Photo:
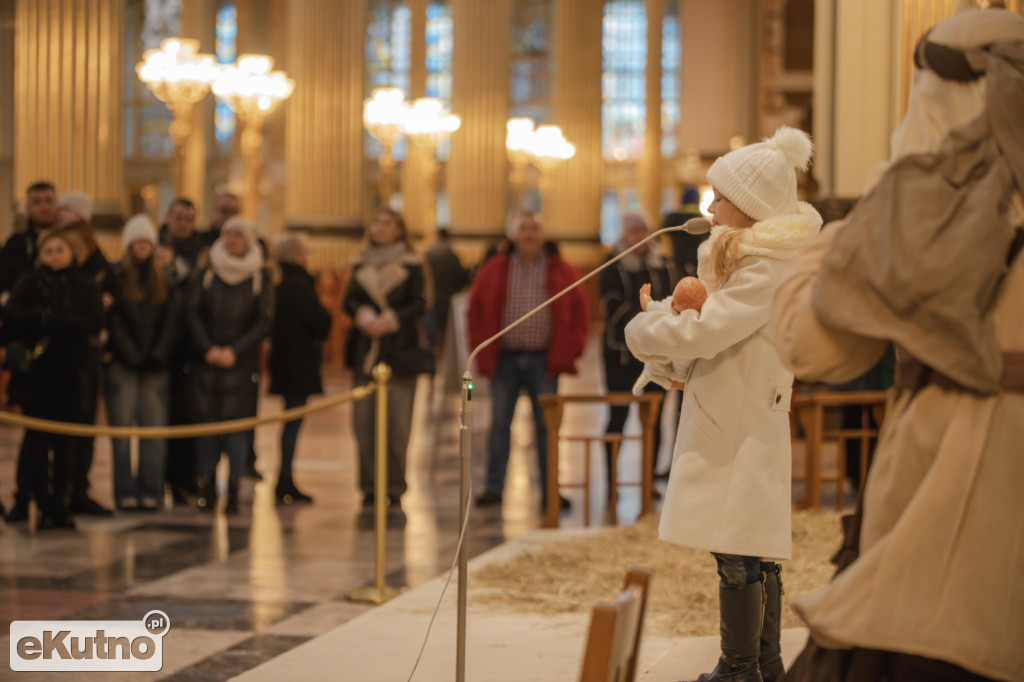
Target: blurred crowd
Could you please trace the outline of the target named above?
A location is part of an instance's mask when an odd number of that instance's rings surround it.
[[[471,273],[459,259],[444,228],[421,257],[411,245],[403,217],[392,209],[378,208],[346,273],[344,289],[326,309],[309,268],[310,251],[302,233],[288,231],[268,245],[256,224],[240,215],[239,198],[230,192],[216,195],[207,228],[198,230],[195,203],[183,197],[172,201],[161,225],[143,212],[128,219],[121,232],[121,259],[110,263],[98,246],[89,197],[41,181],[26,188],[24,229],[11,235],[0,253],[0,324],[6,405],[26,416],[79,424],[95,424],[102,409],[110,426],[162,427],[209,423],[255,417],[263,376],[271,394],[282,396],[285,409],[299,408],[322,390],[323,343],[342,317],[351,322],[344,341],[344,358],[355,386],[367,383],[377,362],[390,364],[387,506],[398,514],[406,487],[405,464],[418,374],[433,373],[447,332],[454,327],[472,349],[580,277],[546,235],[539,215],[517,214],[505,239],[494,245]],[[537,398],[557,390],[558,375],[575,372],[591,327],[589,298],[581,287],[491,344],[478,358],[478,371],[492,381],[492,409],[486,485],[477,505],[501,504],[510,445],[510,426],[520,392],[532,399],[539,491],[546,502],[546,431]],[[263,478],[255,463],[253,429],[211,436],[140,439],[133,457],[131,439],[112,438],[113,502],[118,511],[157,511],[169,504],[238,513],[240,479]],[[73,515],[112,515],[88,492],[95,439],[28,428],[18,450],[13,500],[4,517],[11,523],[28,520],[30,500],[38,506],[38,527],[73,527]],[[601,273],[598,296],[607,321],[603,338],[605,379],[609,391],[628,391],[639,370],[623,343],[623,327],[639,310],[638,288],[650,282],[659,298],[684,274],[695,271],[697,238],[674,232],[670,258],[655,239]],[[374,400],[364,398],[353,405],[359,488],[364,511],[374,506]],[[296,485],[292,471],[302,419],[292,419],[282,426],[275,498],[282,505],[313,502]],[[643,240],[654,228],[643,214],[629,213],[609,259]],[[449,327],[451,298],[469,288],[466,324]],[[664,219],[671,225],[698,214],[695,190],[689,190],[680,209]],[[607,433],[622,433],[627,408],[613,409]],[[216,469],[223,454],[228,462],[228,478],[217,485]]]

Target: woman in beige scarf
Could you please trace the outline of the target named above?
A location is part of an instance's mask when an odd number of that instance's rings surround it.
[[[387,498],[394,514],[400,514],[400,500],[407,487],[405,476],[406,451],[410,435],[417,374],[433,371],[433,355],[421,345],[420,322],[426,307],[424,269],[421,261],[410,245],[404,220],[400,214],[388,208],[378,208],[368,229],[364,248],[352,261],[352,273],[343,301],[343,309],[354,321],[347,340],[346,358],[356,385],[370,383],[373,367],[382,361],[391,367],[393,373],[388,385],[388,465]],[[356,402],[353,409],[354,428],[359,453],[359,485],[363,495],[363,506],[367,511],[374,506],[375,400],[372,396]]]

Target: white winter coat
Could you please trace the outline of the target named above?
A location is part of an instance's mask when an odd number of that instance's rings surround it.
[[[687,382],[671,471],[658,534],[662,540],[697,549],[771,559],[789,559],[791,552],[791,450],[788,414],[794,377],[784,366],[765,333],[772,297],[782,274],[784,263],[816,234],[822,221],[810,205],[802,204],[800,214],[763,220],[750,228],[752,238],[741,244],[739,261],[717,291],[713,282],[701,311],[685,310],[678,315],[662,311],[639,314],[626,326],[626,341],[633,354],[647,364],[646,370],[663,386],[673,379]]]

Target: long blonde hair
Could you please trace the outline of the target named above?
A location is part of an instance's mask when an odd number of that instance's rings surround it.
[[[132,254],[130,248],[125,250],[121,260],[123,271],[123,294],[126,299],[134,301],[143,301],[153,304],[159,305],[164,303],[168,296],[167,286],[162,272],[156,264],[155,246],[154,253],[144,261],[138,261]]]
[[[711,248],[709,255],[712,270],[711,271],[715,279],[720,282],[724,281],[735,265],[739,258],[739,246],[745,229],[749,231],[750,227],[725,227],[719,234]]]

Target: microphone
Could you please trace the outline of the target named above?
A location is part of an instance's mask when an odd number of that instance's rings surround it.
[[[679,231],[684,231],[693,235],[704,235],[712,229],[712,223],[704,217],[695,217],[681,225],[662,228],[652,233],[637,243],[571,284],[477,346],[470,354],[465,367],[464,378],[470,378],[470,368],[473,361],[479,352],[520,324],[593,277],[639,247],[664,233]]]
[[[713,226],[711,222],[705,218],[701,217],[696,217],[689,220],[681,226],[683,230],[692,235],[701,235],[710,232]],[[665,228],[672,230],[677,229],[676,226],[672,228]]]
[[[467,616],[467,572],[468,558],[464,541],[468,526],[469,512],[469,500],[471,485],[469,467],[471,448],[470,404],[473,384],[470,368],[478,353],[512,329],[644,244],[665,233],[683,231],[695,235],[705,234],[712,229],[712,223],[704,217],[695,217],[682,225],[666,227],[658,230],[571,284],[477,346],[468,357],[462,380],[462,396],[459,427],[460,431],[460,530],[455,564],[458,568],[456,655],[456,682],[465,682],[465,668]],[[545,443],[537,447],[546,447]]]

